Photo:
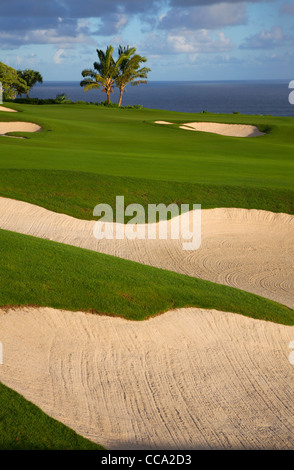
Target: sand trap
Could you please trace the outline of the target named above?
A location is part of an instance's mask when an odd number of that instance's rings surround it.
[[[182,239],[178,240],[97,240],[93,235],[94,221],[86,221],[55,213],[31,204],[6,198],[0,198],[0,228],[82,247],[149,265],[170,270],[242,289],[279,302],[294,309],[294,216],[258,210],[234,209],[214,209],[202,211],[202,241],[200,249],[193,251],[182,251]]]
[[[41,130],[40,126],[34,123],[26,122],[20,122],[16,121],[14,122],[0,122],[0,135],[4,135],[11,132],[36,132]]]
[[[155,121],[156,124],[165,124],[170,125],[168,124],[173,124],[173,123],[165,121]]]
[[[0,313],[0,326],[4,363],[0,367],[0,381],[17,391],[40,407],[51,416],[69,426],[82,435],[111,449],[294,449],[294,392],[293,388],[294,368],[289,361],[289,342],[294,339],[294,328],[256,320],[228,313],[198,309],[184,309],[172,311],[144,322],[133,322],[116,318],[48,309],[23,308]]]
[[[2,106],[0,104],[0,111],[9,112],[17,112],[16,110]]]
[[[220,123],[202,122],[194,122],[190,123],[187,123],[179,127],[182,129],[196,131],[207,132],[214,133],[226,136],[243,137],[255,137],[265,135],[264,133],[260,132],[256,126],[249,125],[229,124]]]

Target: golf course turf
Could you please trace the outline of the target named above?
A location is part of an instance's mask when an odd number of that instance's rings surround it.
[[[192,114],[149,109],[122,109],[98,107],[90,104],[52,105],[24,105],[9,103],[18,113],[0,112],[0,121],[24,121],[39,124],[43,130],[33,134],[22,133],[10,134],[27,138],[19,140],[0,136],[0,196],[21,200],[82,219],[93,220],[93,208],[100,203],[109,203],[115,210],[115,196],[124,195],[126,204],[139,203],[146,208],[149,203],[201,204],[202,208],[233,207],[294,214],[293,168],[294,140],[294,118],[201,113]],[[0,307],[25,305],[46,306],[74,311],[80,310],[97,314],[121,316],[130,320],[143,320],[172,309],[192,306],[231,312],[286,325],[294,325],[293,310],[272,301],[244,291],[79,248],[12,232],[0,230]],[[50,418],[15,392],[0,384],[0,449],[95,449],[100,448]],[[266,135],[252,138],[227,137],[203,132],[188,132],[178,128],[182,123],[202,121],[255,125]],[[156,119],[170,121],[174,125],[167,126],[155,124]]]
[[[77,217],[90,219],[95,205],[101,202],[112,204],[116,195],[124,195],[127,203],[180,203],[201,204],[202,208],[225,207],[253,208],[279,212],[294,213],[293,200],[293,180],[294,118],[263,116],[200,114],[192,114],[146,109],[110,109],[92,105],[14,105],[10,106],[21,112],[15,113],[0,112],[1,120],[34,122],[42,126],[42,131],[32,134],[19,134],[27,137],[26,141],[1,137],[0,176],[0,195],[30,202]],[[228,137],[202,132],[188,132],[177,127],[182,123],[198,121],[251,124],[256,125],[267,135],[251,138]],[[168,126],[154,124],[159,119],[171,121],[176,125]]]
[[[71,429],[42,412],[38,407],[25,399],[19,394],[0,383],[0,401],[1,405],[0,434],[0,450],[99,450],[104,448],[78,435]]]
[[[237,289],[129,261],[112,256],[4,230],[0,230],[0,250],[1,262],[0,271],[3,282],[0,294],[0,306],[26,305],[49,306],[55,308],[75,311],[80,310],[109,315],[120,316],[130,320],[142,320],[175,308],[196,307],[226,311],[283,324],[294,325],[293,310],[287,307],[259,296]]]

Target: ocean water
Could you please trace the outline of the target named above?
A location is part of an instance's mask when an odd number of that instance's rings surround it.
[[[147,108],[186,112],[200,112],[205,111],[217,113],[229,113],[238,112],[242,114],[257,114],[279,116],[294,116],[294,105],[290,104],[288,98],[291,90],[288,88],[290,80],[269,80],[267,81],[195,81],[191,82],[153,81],[137,86],[128,86],[123,98],[123,105],[130,105],[139,104]],[[99,90],[83,91],[78,82],[56,81],[48,81],[41,84],[37,84],[30,93],[30,97],[47,98],[55,98],[57,94],[64,93],[73,101],[81,100],[89,102],[98,102],[106,100],[106,95]],[[116,88],[111,97],[112,102],[118,102],[118,91]]]

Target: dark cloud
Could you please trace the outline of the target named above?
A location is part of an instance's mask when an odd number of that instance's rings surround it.
[[[251,36],[245,39],[244,43],[240,45],[240,49],[261,49],[268,50],[283,46],[288,44],[293,41],[293,37],[284,33],[281,27],[273,27],[269,30],[263,30],[257,34]]]
[[[132,18],[136,15],[146,27],[153,31],[157,28],[168,31],[204,29],[213,29],[246,23],[246,14],[245,3],[250,2],[256,3],[269,0],[229,0],[225,2],[214,0],[97,0],[1,0],[0,35],[0,45],[1,49],[12,48],[26,44],[55,44],[62,48],[67,47],[71,44],[91,42],[92,35],[110,36],[120,34]],[[170,9],[163,19],[158,20],[158,14],[161,7],[170,5]],[[96,31],[91,31],[87,23],[88,18],[96,18]]]
[[[80,0],[66,0],[68,11],[68,15],[80,18],[97,17],[104,17],[110,13],[127,14],[137,14],[157,10],[160,3],[162,2],[155,0],[126,0],[122,1],[116,0],[87,0],[83,2]]]
[[[107,36],[118,33],[128,22],[128,18],[126,14],[122,13],[115,13],[107,16],[102,22],[101,26],[95,31],[91,34],[106,36]]]
[[[283,14],[287,14],[294,15],[294,3],[285,3],[281,5],[280,12]]]
[[[232,4],[241,3],[245,1],[247,3],[258,3],[276,1],[274,0],[170,0],[170,5],[173,6],[191,7],[194,6],[206,6],[224,3],[228,3]]]
[[[228,26],[244,24],[247,22],[246,8],[243,3],[232,4],[226,3],[221,3],[208,6],[193,7],[185,9],[179,7],[175,7],[169,10],[167,14],[161,20],[158,27],[162,29],[167,29],[167,30],[180,28],[193,29],[215,29]]]
[[[90,0],[13,0],[1,0],[1,16],[24,17],[57,17],[80,18],[100,18],[104,17],[110,13],[123,13],[134,14],[147,12],[156,8],[160,1],[152,0]]]
[[[57,17],[61,16],[65,14],[65,8],[63,5],[64,2],[57,0],[44,0],[40,1],[32,0],[1,0],[1,17],[13,17],[17,19],[21,17],[28,19],[28,22],[31,18],[46,17]]]
[[[132,0],[37,0],[1,0],[1,17],[26,18],[28,21],[33,18],[56,18],[60,17],[65,18],[104,18],[109,14],[120,14],[124,13],[129,15],[138,14],[144,14],[149,15],[157,10],[168,3],[171,7],[190,7],[215,5],[224,3],[235,4],[244,2],[247,3],[257,3],[275,1],[273,0],[225,0],[225,3],[221,0],[168,0]]]
[[[59,22],[57,17],[41,17],[36,21],[36,17],[21,17],[17,18],[17,20],[13,17],[8,16],[3,18],[3,15],[0,19],[0,32],[7,31],[15,31],[22,32],[32,30],[37,28],[40,29],[45,29],[54,28],[58,27]]]
[[[107,36],[119,33],[134,15],[154,15],[160,3],[155,0],[83,0],[1,0],[0,37],[0,48],[11,48],[24,44],[41,44],[46,43],[46,36],[49,43],[58,43],[58,37],[62,45],[74,42],[80,37],[81,42],[85,42],[85,36],[96,34]],[[99,25],[97,30],[91,32],[87,27],[81,28],[81,19],[96,18]]]
[[[20,34],[22,34],[27,31],[40,30],[44,30],[55,29],[58,34],[69,35],[75,35],[77,31],[82,32],[86,34],[89,33],[89,28],[85,27],[81,27],[78,19],[72,18],[67,18],[39,17],[37,23],[34,18],[19,18],[17,23],[14,18],[8,17],[6,18],[0,18],[0,33],[4,31],[17,32]]]
[[[61,45],[68,48],[71,44],[91,42],[90,31],[87,25],[82,22],[85,20],[74,19],[68,18],[64,19],[60,18],[45,18],[41,17],[37,29],[33,23],[27,23],[21,20],[17,29],[7,17],[5,28],[3,17],[0,21],[0,45],[2,49],[13,49],[22,45],[35,44],[52,44]]]

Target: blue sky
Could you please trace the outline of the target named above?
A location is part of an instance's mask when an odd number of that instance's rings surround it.
[[[96,48],[103,49],[110,44],[117,48],[118,44],[136,46],[138,54],[146,55],[150,69],[149,80],[191,80],[294,79],[294,1],[276,0],[253,0],[247,1],[229,0],[225,2],[213,0],[46,0],[1,0],[0,27],[0,61],[18,69],[32,68],[41,72],[45,80],[81,80],[81,69],[92,67],[96,57]]]

